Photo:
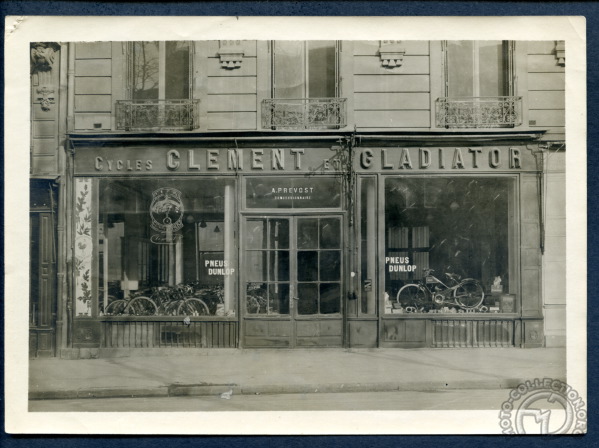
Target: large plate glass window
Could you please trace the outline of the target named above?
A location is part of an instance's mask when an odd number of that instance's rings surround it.
[[[515,264],[513,260],[515,247],[514,216],[515,181],[511,178],[387,178],[384,185],[385,203],[384,269],[385,289],[385,313],[421,312],[468,313],[510,312],[505,305],[501,310],[501,294],[515,293],[517,283],[514,278]],[[415,284],[420,280],[426,285],[427,291],[416,289],[400,292],[405,285]],[[474,280],[454,292],[452,288],[465,278]],[[511,312],[517,311],[514,302]]]
[[[183,180],[156,178],[152,179],[99,179],[97,227],[98,241],[97,251],[98,267],[97,286],[100,312],[109,315],[173,315],[196,316],[206,315],[233,316],[236,310],[236,290],[237,266],[236,259],[234,183],[230,180],[213,178],[209,179]]]

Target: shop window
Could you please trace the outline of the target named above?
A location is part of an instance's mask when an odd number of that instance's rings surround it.
[[[339,76],[338,71],[339,43],[335,41],[275,41],[271,42],[271,74],[272,82],[271,99],[262,101],[263,127],[280,128],[297,128],[301,129],[339,127],[345,126],[346,115],[345,108],[345,99],[339,97]]]
[[[513,213],[514,203],[514,181],[507,178],[388,178],[385,182],[385,252],[384,256],[385,282],[385,313],[421,312],[499,312],[497,292],[510,293],[514,288],[514,263],[510,262],[514,249]],[[484,300],[471,308],[464,298],[462,305],[457,302],[451,289],[461,279],[473,279],[485,296]],[[422,280],[428,289],[418,298],[415,289],[412,295],[398,294],[402,287]],[[444,283],[435,283],[433,276]],[[427,269],[434,270],[429,276]]]
[[[103,179],[99,181],[98,230],[98,281],[97,286],[100,312],[107,315],[179,315],[196,316],[207,315],[230,316],[236,313],[236,282],[237,274],[234,225],[234,186],[232,181],[216,179],[179,180],[158,179],[124,180]]]

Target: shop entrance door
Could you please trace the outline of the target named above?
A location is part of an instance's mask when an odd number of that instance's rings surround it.
[[[246,217],[242,229],[242,263],[240,267],[242,275],[242,342],[244,347],[327,347],[343,345],[343,250],[343,228],[341,215],[273,216]]]

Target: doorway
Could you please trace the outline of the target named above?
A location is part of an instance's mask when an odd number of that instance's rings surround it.
[[[277,216],[247,216],[242,227],[242,313],[243,319],[242,342],[244,347],[334,347],[343,345],[343,228],[342,215],[323,215]]]

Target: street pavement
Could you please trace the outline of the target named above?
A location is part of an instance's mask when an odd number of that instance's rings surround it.
[[[363,411],[376,410],[380,411],[407,410],[499,410],[502,403],[507,399],[509,391],[503,390],[447,390],[431,392],[394,391],[384,392],[322,393],[291,394],[241,395],[232,394],[229,399],[222,399],[220,395],[204,396],[118,398],[92,400],[88,399],[66,400],[30,400],[29,405],[29,412],[204,412],[237,411]]]
[[[462,390],[493,390],[513,388],[526,379],[549,378],[566,380],[566,351],[560,348],[523,349],[511,348],[459,349],[427,349],[321,349],[279,350],[275,349],[253,350],[194,350],[168,351],[162,356],[156,356],[156,352],[135,351],[133,356],[69,360],[54,358],[29,360],[29,396],[30,400],[94,398],[216,396],[231,391],[232,397],[242,395],[375,392],[411,391],[420,392]]]

